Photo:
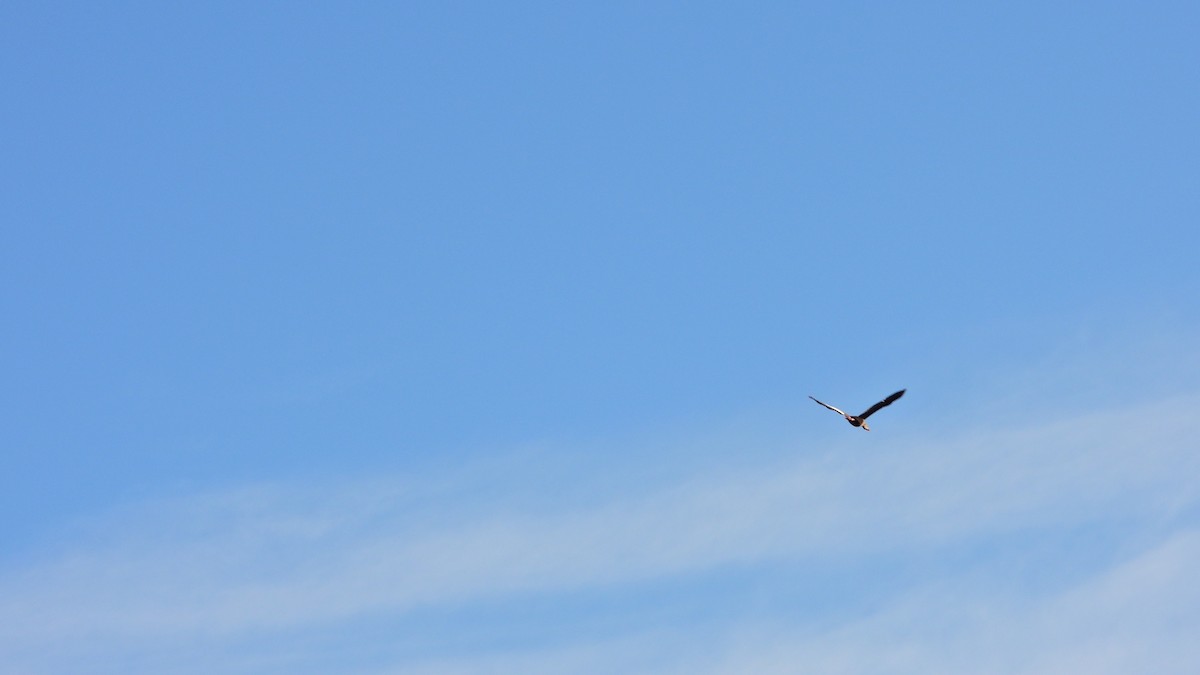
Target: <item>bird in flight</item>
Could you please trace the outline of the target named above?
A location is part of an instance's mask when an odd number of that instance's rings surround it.
[[[883,400],[876,403],[859,415],[855,416],[827,404],[811,396],[808,397],[822,406],[841,415],[854,427],[860,427],[866,431],[871,431],[866,422],[867,418],[882,408],[889,405],[905,394],[905,388],[890,395]]]

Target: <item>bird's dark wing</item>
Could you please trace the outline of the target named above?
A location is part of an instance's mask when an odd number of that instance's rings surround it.
[[[902,397],[906,390],[904,389],[892,394],[883,400],[874,404],[859,416],[861,419],[865,419],[882,408],[889,405],[901,397]]]
[[[842,411],[836,408],[827,404],[816,399],[810,395],[809,398],[810,398],[822,406],[826,408],[844,416],[847,414]]]

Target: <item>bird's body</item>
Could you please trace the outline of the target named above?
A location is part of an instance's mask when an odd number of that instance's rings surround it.
[[[890,395],[883,400],[876,403],[859,415],[851,415],[835,407],[829,405],[811,396],[808,397],[822,406],[841,415],[854,427],[860,427],[866,431],[871,431],[865,420],[880,409],[889,405],[904,395],[906,389],[902,389]]]

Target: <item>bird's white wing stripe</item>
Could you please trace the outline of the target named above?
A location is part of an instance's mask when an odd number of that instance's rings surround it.
[[[810,395],[809,398],[826,408],[844,416],[847,414],[841,410],[827,404],[815,398]]]

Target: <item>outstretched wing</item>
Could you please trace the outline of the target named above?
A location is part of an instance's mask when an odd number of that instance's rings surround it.
[[[865,419],[882,408],[889,405],[904,395],[906,389],[903,389],[892,394],[883,400],[873,405],[858,417],[862,419]]]
[[[836,408],[816,399],[810,395],[809,398],[810,398],[822,406],[826,408],[844,416],[847,414],[842,411]]]

